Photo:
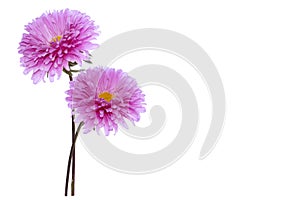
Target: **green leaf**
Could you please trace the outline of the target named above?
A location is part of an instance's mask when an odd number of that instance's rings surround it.
[[[91,64],[93,63],[89,60],[82,60],[87,63]]]

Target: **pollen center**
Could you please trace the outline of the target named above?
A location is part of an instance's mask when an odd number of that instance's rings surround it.
[[[110,102],[114,96],[112,96],[114,95],[108,92],[102,92],[104,93],[100,93],[98,96],[99,98],[103,98],[105,101]]]
[[[59,35],[57,36],[53,38],[52,38],[51,42],[59,42],[61,40],[62,36]]]

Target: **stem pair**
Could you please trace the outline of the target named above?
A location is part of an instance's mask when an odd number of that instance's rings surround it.
[[[71,196],[74,196],[75,194],[75,144],[79,133],[82,126],[83,126],[83,122],[80,123],[75,134],[75,124],[74,119],[75,121],[75,116],[76,115],[72,114],[72,144],[69,156],[67,170],[65,186],[65,196],[69,195],[68,194],[68,187],[70,171],[71,163],[72,160],[72,171],[71,190]],[[73,81],[72,72],[78,72],[81,70],[71,70],[69,71],[65,69],[63,69],[63,73],[64,72],[69,76],[69,80],[72,81]],[[75,66],[78,63],[75,63],[69,62],[69,67]]]
[[[73,172],[75,172],[75,164],[74,160],[75,150],[75,144],[79,134],[80,130],[84,124],[85,123],[81,122],[78,127],[76,133],[74,135],[74,139],[72,143],[68,160],[67,172],[66,176],[65,191],[65,196],[69,195],[68,194],[68,189],[69,177],[70,173],[71,161],[73,161],[72,164],[72,175],[71,190],[71,196],[74,196],[75,192],[75,173],[74,174]],[[72,125],[74,123],[73,119],[72,121]],[[75,125],[74,126],[75,128]]]

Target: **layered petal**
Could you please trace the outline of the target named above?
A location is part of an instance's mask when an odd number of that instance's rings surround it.
[[[54,80],[55,75],[59,79],[63,69],[69,70],[69,62],[81,64],[83,60],[89,60],[89,51],[93,49],[97,48],[97,44],[91,43],[99,34],[98,28],[90,18],[89,16],[78,11],[74,10],[64,9],[66,10],[56,11],[44,14],[24,27],[27,33],[24,33],[21,41],[19,44],[19,53],[23,55],[20,60],[21,66],[25,68],[24,71],[25,75],[32,71],[32,79],[35,84],[43,80],[46,75],[52,83]]]
[[[102,127],[107,136],[112,131],[117,131],[120,124],[126,128],[125,118],[134,123],[140,119],[140,113],[145,112],[145,96],[138,86],[136,81],[126,73],[121,70],[118,70],[110,68],[96,67],[97,68],[92,68],[80,73],[70,84],[70,89],[65,93],[69,96],[66,99],[70,108],[72,109],[78,122],[83,121],[85,124],[84,129],[84,133],[87,133],[94,129],[94,130],[99,131]]]

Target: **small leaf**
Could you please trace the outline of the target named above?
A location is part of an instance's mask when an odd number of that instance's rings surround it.
[[[89,60],[84,60],[84,62],[91,64],[93,63]]]
[[[77,65],[77,62],[69,62],[68,65],[69,63],[69,67],[71,67]]]

